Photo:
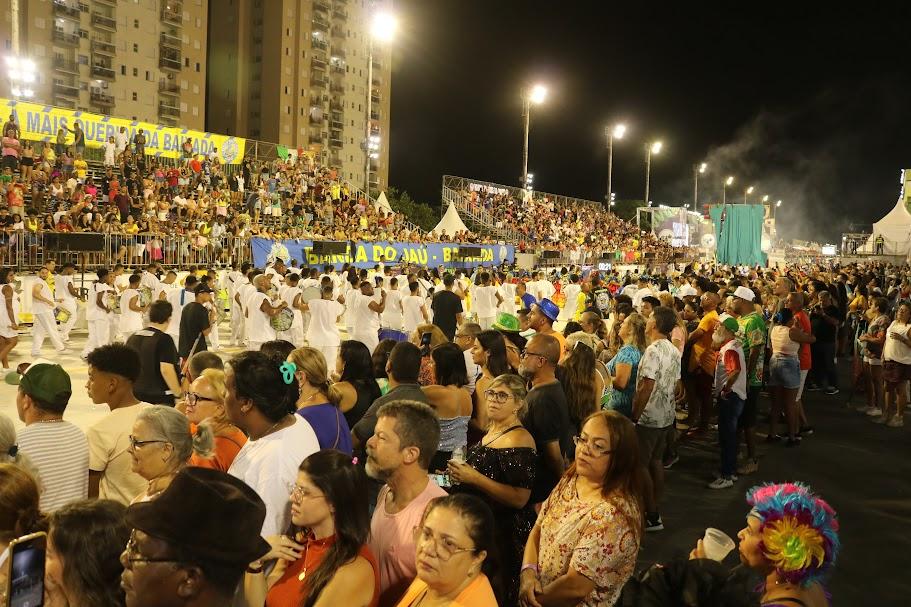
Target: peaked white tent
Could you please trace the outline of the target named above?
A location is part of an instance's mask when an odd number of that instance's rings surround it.
[[[911,213],[908,208],[911,204],[911,170],[902,170],[901,182],[902,188],[898,199],[894,208],[882,218],[873,224],[873,233],[863,249],[868,253],[876,253],[875,244],[877,237],[881,235],[884,240],[883,249],[883,255],[906,256],[911,255]]]
[[[453,236],[456,232],[468,230],[458,213],[453,203],[450,203],[449,207],[441,220],[434,229],[433,232],[438,235],[446,235]]]
[[[384,211],[388,214],[394,214],[392,209],[385,194],[385,192],[381,192],[377,198],[375,202],[375,206],[378,211]]]

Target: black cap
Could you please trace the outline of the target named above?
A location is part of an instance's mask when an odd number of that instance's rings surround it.
[[[194,289],[194,294],[207,293],[212,293],[215,291],[206,284],[198,284]]]

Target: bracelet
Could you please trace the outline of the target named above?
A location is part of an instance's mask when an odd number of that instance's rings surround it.
[[[263,565],[262,561],[257,561],[253,563],[250,563],[246,569],[247,572],[253,574],[258,574],[263,572]]]
[[[520,574],[527,570],[530,570],[534,572],[537,577],[539,572],[539,568],[537,564],[528,563],[521,566]]]

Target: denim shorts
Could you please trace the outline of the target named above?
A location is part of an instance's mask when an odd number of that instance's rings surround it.
[[[799,360],[797,356],[787,356],[778,354],[774,354],[771,358],[769,372],[769,386],[780,386],[787,389],[799,389],[801,378]]]

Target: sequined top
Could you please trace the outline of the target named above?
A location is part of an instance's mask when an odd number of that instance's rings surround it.
[[[583,607],[592,607],[615,604],[625,583],[633,573],[640,542],[641,515],[635,502],[618,493],[612,494],[608,499],[584,500],[580,498],[576,489],[577,476],[563,478],[544,503],[538,518],[541,531],[539,542],[538,564],[541,583],[545,586],[566,574],[570,567],[595,583],[595,588],[579,605]]]

